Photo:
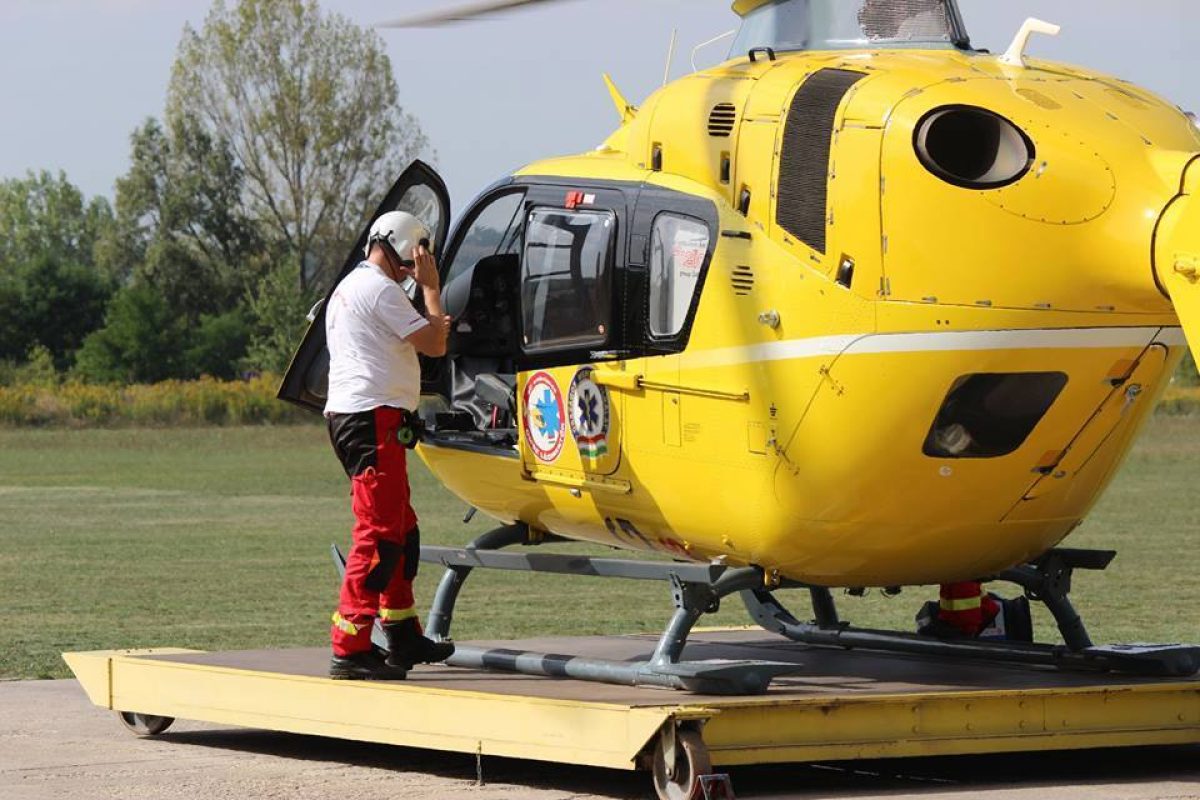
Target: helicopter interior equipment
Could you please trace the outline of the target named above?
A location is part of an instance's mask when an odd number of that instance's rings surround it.
[[[418,161],[401,176],[378,210],[412,210],[435,230],[446,311],[453,317],[448,357],[423,362],[421,457],[452,492],[501,524],[465,549],[424,547],[422,559],[446,566],[427,629],[447,637],[454,603],[469,572],[486,568],[667,581],[677,610],[651,659],[636,663],[461,648],[450,663],[723,693],[761,692],[786,666],[770,662],[688,663],[682,653],[691,626],[725,597],[739,594],[756,623],[795,642],[1165,675],[1200,671],[1200,648],[1185,645],[1095,646],[1068,598],[1074,570],[1107,568],[1115,553],[1061,548],[1109,483],[1200,324],[1200,130],[1178,107],[1124,80],[1024,55],[1029,36],[1056,28],[1031,20],[1001,57],[973,48],[955,0],[736,0],[740,25],[728,61],[669,83],[635,108],[608,82],[621,125],[593,152],[534,163],[484,190],[450,233],[447,189],[433,170]],[[1063,644],[988,642],[851,628],[838,617],[831,590],[916,586],[980,579],[1012,581],[1053,615]],[[280,388],[280,398],[321,411],[327,370],[320,310]],[[562,539],[666,555],[658,562],[497,550]],[[801,622],[776,597],[784,588],[808,591],[814,621]],[[479,3],[408,22],[431,24],[526,3]],[[356,264],[365,232],[345,265]]]

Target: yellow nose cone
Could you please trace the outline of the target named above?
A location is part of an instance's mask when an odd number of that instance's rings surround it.
[[[1200,155],[1191,164],[1185,175],[1181,194],[1172,201],[1161,218],[1155,238],[1154,257],[1155,278],[1161,288],[1171,299],[1193,353],[1200,352]]]

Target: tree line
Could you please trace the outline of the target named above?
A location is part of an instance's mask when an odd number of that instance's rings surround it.
[[[391,66],[379,36],[339,15],[322,13],[315,0],[216,0],[201,29],[185,26],[173,67],[163,116],[145,120],[131,135],[130,167],[116,182],[113,200],[86,197],[65,175],[41,171],[0,183],[0,382],[73,378],[88,382],[143,383],[205,375],[230,379],[248,372],[283,370],[304,328],[306,311],[327,287],[366,217],[405,163],[429,150],[418,121],[401,108]]]

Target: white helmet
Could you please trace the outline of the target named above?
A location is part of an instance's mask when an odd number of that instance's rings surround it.
[[[372,246],[378,242],[385,242],[391,246],[397,256],[402,259],[409,259],[415,247],[424,240],[427,247],[431,236],[428,227],[412,214],[401,211],[392,211],[382,215],[372,224],[363,255],[369,257]]]

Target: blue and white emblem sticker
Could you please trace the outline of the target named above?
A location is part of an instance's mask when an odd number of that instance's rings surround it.
[[[542,462],[551,463],[558,459],[565,442],[565,415],[561,393],[552,376],[544,372],[538,372],[529,379],[524,392],[523,418],[524,430],[531,452]]]
[[[583,458],[593,460],[600,458],[608,452],[608,443],[607,439],[610,427],[610,412],[609,399],[606,390],[595,383],[592,378],[593,371],[590,367],[579,370],[574,378],[568,394],[568,409],[571,431],[577,443],[580,454]]]

